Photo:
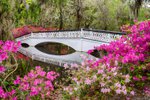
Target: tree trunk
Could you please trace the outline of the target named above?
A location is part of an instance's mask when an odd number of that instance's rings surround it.
[[[76,7],[77,5],[76,10],[76,28],[79,29],[81,25],[81,0],[77,0],[76,5],[77,3]]]
[[[60,12],[58,13],[60,14],[59,19],[60,23],[59,26],[59,30],[62,30],[63,28],[63,15],[62,6],[62,2],[60,0],[59,8]]]
[[[135,3],[134,4],[130,4],[130,8],[132,15],[133,13],[133,18],[130,19],[138,19],[139,12],[141,5],[142,7],[142,2],[144,1],[141,0],[135,0]]]

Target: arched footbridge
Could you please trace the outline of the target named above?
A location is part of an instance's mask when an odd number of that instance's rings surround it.
[[[16,41],[20,41],[22,42],[22,46],[19,51],[20,52],[25,55],[32,58],[33,60],[37,60],[40,61],[57,65],[62,66],[66,63],[69,64],[73,63],[77,63],[79,64],[82,60],[80,56],[82,54],[90,58],[95,58],[95,57],[86,53],[89,49],[93,49],[93,48],[102,44],[109,44],[110,42],[115,40],[125,34],[126,33],[108,31],[98,30],[80,29],[82,30],[72,30],[54,31],[32,32],[29,34],[21,36],[16,38]],[[50,53],[45,50],[48,50],[43,48],[48,48],[54,51],[56,50],[50,46],[49,43],[56,44],[60,44],[64,46],[54,46],[58,49],[60,49],[66,45],[67,47],[72,49],[69,53],[65,54],[56,54]],[[65,49],[64,52],[66,52]],[[46,46],[43,46],[44,45]]]

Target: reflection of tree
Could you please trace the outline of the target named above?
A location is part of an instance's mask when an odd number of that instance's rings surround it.
[[[67,47],[69,46],[62,46],[60,52],[61,50],[60,54],[63,55],[71,53],[70,52],[70,48]]]
[[[59,43],[40,43],[42,44],[38,44],[36,47],[37,49],[45,53],[57,55],[64,55],[69,54],[74,52],[76,51],[72,48],[66,45]]]

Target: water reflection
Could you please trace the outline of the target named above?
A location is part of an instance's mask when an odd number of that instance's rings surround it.
[[[35,46],[36,49],[40,50],[40,51],[48,54],[59,55],[65,55],[70,54],[75,52],[75,50],[69,46],[66,45],[61,43],[53,42],[43,42],[45,43],[40,43]]]
[[[100,58],[100,52],[97,50],[95,50],[90,54],[97,58]]]
[[[29,46],[30,45],[26,43],[22,43],[21,46],[25,48],[28,48]]]

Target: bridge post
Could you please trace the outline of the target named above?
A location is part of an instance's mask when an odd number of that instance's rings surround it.
[[[81,38],[83,38],[83,34],[84,36],[83,32],[83,28],[81,28],[80,37]]]
[[[84,50],[83,49],[83,40],[82,40],[84,37],[83,28],[81,28],[81,33],[80,31],[81,36],[80,34],[81,42],[81,47],[80,51]]]
[[[31,37],[33,37],[33,33],[31,31]]]

